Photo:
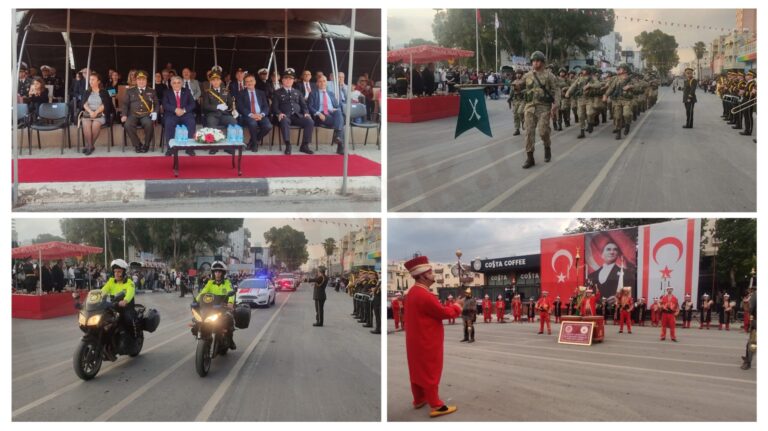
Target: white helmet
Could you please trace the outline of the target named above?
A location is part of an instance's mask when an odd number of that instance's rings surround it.
[[[110,268],[114,270],[117,267],[122,269],[126,272],[129,266],[128,264],[125,260],[121,259],[116,259],[111,262],[110,267]]]
[[[218,270],[222,271],[227,272],[227,265],[220,261],[215,261],[211,266],[211,273]]]

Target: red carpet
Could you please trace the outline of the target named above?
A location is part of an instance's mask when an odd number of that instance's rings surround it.
[[[172,157],[159,156],[157,157],[93,157],[71,158],[23,159],[19,160],[19,181],[23,183],[144,180],[157,180],[174,179]],[[242,159],[242,178],[297,177],[323,177],[342,176],[343,166],[343,157],[336,155],[287,156],[283,155],[244,155]],[[230,157],[204,155],[200,154],[194,157],[179,155],[179,179],[207,179],[238,178],[236,170],[232,168]],[[349,155],[349,176],[381,176],[381,164],[356,155]]]

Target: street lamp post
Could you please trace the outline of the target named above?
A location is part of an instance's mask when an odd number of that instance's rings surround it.
[[[123,218],[123,258],[127,260],[127,255],[126,248],[127,250],[126,230],[126,218]]]
[[[713,244],[715,248],[715,252],[713,256],[712,282],[711,292],[711,296],[714,298],[715,297],[716,275],[716,260],[718,252],[719,242],[717,238],[713,238]]]
[[[460,249],[457,249],[455,253],[457,257],[457,262],[458,268],[457,268],[459,280],[459,288],[461,289],[463,286],[463,268],[462,268],[460,259],[463,254]]]

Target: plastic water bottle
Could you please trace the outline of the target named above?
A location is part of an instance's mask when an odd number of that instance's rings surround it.
[[[235,138],[235,133],[233,129],[233,125],[229,124],[227,128],[227,132],[226,141],[229,143],[233,142]]]
[[[236,126],[236,134],[237,138],[236,142],[239,143],[243,143],[244,141],[243,129],[241,126],[237,125]]]
[[[175,142],[179,142],[180,138],[180,130],[181,126],[179,125],[178,124],[175,128],[175,132],[174,139]]]

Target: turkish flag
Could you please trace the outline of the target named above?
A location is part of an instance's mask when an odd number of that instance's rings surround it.
[[[558,295],[564,303],[575,293],[579,285],[584,285],[584,234],[579,234],[560,237],[541,239],[541,262],[540,266],[542,290],[549,291],[549,297],[555,299]]]
[[[682,303],[685,294],[690,294],[694,301],[698,296],[698,285],[701,220],[697,219],[686,219],[639,227],[638,255],[638,289],[641,296],[645,298],[661,296],[666,293],[666,289],[669,285],[674,289],[673,293]]]

